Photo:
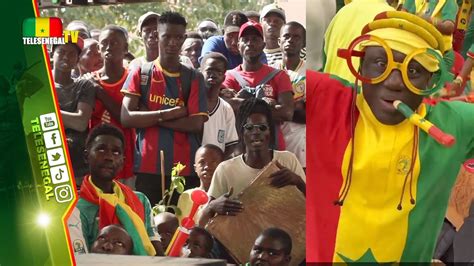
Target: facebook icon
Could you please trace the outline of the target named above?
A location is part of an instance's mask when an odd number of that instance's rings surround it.
[[[54,132],[51,134],[51,138],[53,142],[53,144],[56,144],[56,132]]]
[[[44,132],[44,139],[45,145],[47,149],[58,147],[60,147],[62,143],[61,144],[61,140],[59,130],[51,130],[53,131]]]

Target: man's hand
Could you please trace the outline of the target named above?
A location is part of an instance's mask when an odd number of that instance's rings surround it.
[[[277,101],[274,99],[268,97],[264,97],[261,99],[268,103],[272,108],[277,105]]]
[[[241,89],[240,91],[236,93],[235,97],[238,98],[242,99],[246,99],[255,97],[255,96],[251,94],[251,93],[244,89]]]
[[[233,194],[233,188],[231,187],[229,191],[223,195],[209,203],[209,206],[212,211],[220,215],[227,215],[234,216],[241,212],[242,212],[243,209],[242,202],[236,200],[232,200],[228,198]]]
[[[219,95],[220,97],[225,98],[231,98],[235,97],[236,93],[234,89],[228,88],[224,88],[220,90]]]
[[[93,83],[95,83],[94,88],[95,88],[96,96],[100,101],[104,102],[104,99],[109,95],[104,95],[107,94],[103,88],[99,83],[95,82]]]
[[[96,95],[96,97],[100,100],[101,100],[103,95],[105,92],[103,88],[100,84],[100,81],[98,76],[91,73],[86,73],[80,78],[83,79],[89,80],[93,83]]]
[[[276,165],[280,170],[270,175],[269,178],[271,178],[270,184],[275,187],[280,188],[290,185],[294,185],[298,187],[300,186],[304,186],[304,182],[301,178],[301,177],[282,165],[277,161],[276,160]]]

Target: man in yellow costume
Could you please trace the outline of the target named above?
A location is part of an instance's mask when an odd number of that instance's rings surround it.
[[[309,179],[307,185],[307,262],[430,262],[446,211],[450,194],[461,164],[474,156],[474,105],[462,102],[442,102],[432,106],[422,103],[423,98],[439,90],[449,78],[448,70],[441,55],[445,52],[443,37],[431,24],[419,17],[405,12],[389,11],[380,14],[362,30],[362,35],[357,38],[345,49],[339,49],[338,56],[345,58],[356,80],[356,85],[326,74],[307,72],[307,126],[308,134],[307,167]],[[360,61],[360,68],[353,65],[354,61]]]

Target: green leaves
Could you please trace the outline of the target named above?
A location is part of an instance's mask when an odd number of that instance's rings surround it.
[[[154,215],[170,210],[177,215],[181,215],[181,210],[176,206],[171,204],[171,200],[175,191],[179,194],[183,194],[185,187],[185,181],[186,181],[184,177],[179,175],[186,166],[178,162],[173,168],[171,174],[171,181],[170,188],[166,190],[162,198],[157,205],[152,208]]]

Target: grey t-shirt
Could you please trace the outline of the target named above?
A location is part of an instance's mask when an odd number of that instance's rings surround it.
[[[79,101],[87,104],[94,108],[95,104],[95,89],[94,84],[92,81],[84,79],[78,79],[71,84],[64,87],[61,84],[55,83],[57,96],[60,107],[60,109],[69,112],[76,112]],[[88,173],[88,167],[84,159],[85,141],[89,131],[80,132],[66,127],[65,131],[72,165],[77,186],[81,185],[83,177]]]

